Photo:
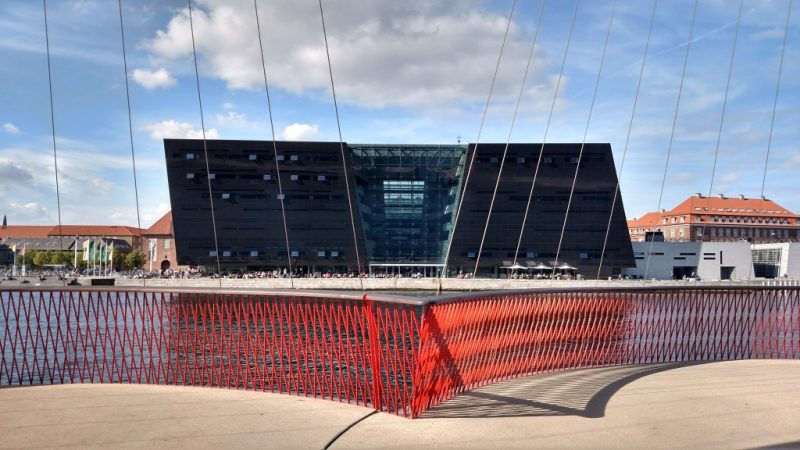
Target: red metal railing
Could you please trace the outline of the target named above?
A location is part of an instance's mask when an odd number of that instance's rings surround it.
[[[420,299],[370,294],[361,296],[311,292],[195,291],[191,290],[44,288],[0,290],[0,386],[69,383],[139,383],[221,387],[287,393],[364,405],[413,418],[458,393],[514,376],[573,368],[686,361],[764,358],[800,359],[800,289],[788,287],[763,288],[706,288],[555,290],[487,293]]]

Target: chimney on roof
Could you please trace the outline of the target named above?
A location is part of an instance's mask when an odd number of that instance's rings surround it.
[[[696,192],[694,196],[699,198],[703,198],[703,195],[702,194],[698,192],[697,194]]]
[[[761,200],[765,200],[763,201],[769,200],[763,195],[760,196]]]
[[[726,198],[723,193],[719,193],[718,196],[720,199],[724,199]]]
[[[666,211],[663,207],[661,210],[661,213],[665,213]]]
[[[740,200],[744,200],[747,198],[744,195],[740,194],[739,193],[738,197]]]
[[[7,227],[7,219],[6,214],[4,214],[2,223],[2,227]]]

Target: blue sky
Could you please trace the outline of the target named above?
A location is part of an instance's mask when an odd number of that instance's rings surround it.
[[[511,1],[329,1],[324,2],[344,140],[353,143],[446,143],[475,142]],[[692,193],[759,196],[788,0],[745,0],[713,187],[711,174],[735,29],[739,0],[701,0],[678,117],[662,206],[668,209]],[[48,9],[62,216],[63,223],[136,224],[117,0],[49,0]],[[185,0],[123,0],[134,136],[143,226],[148,226],[170,209],[162,137],[199,137],[200,123]],[[13,224],[53,224],[57,219],[42,2],[26,0],[0,1],[0,211]],[[195,0],[195,22],[207,136],[226,139],[270,139],[252,0]],[[278,139],[337,140],[337,134],[316,0],[258,1]],[[629,218],[657,208],[693,4],[691,0],[660,0],[622,177],[622,193]],[[587,138],[591,142],[611,142],[620,169],[652,6],[648,0],[619,0]],[[546,142],[581,142],[585,128],[611,10],[611,0],[582,1]],[[800,32],[800,4],[793,7],[766,182],[766,196],[794,211],[800,211]],[[511,142],[542,142],[575,2],[552,0],[546,5],[543,23]],[[535,0],[518,2],[481,142],[505,142],[541,2]]]

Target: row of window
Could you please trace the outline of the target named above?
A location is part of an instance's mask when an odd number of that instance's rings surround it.
[[[339,178],[326,175],[313,175],[291,174],[289,176],[290,181],[298,182],[315,180],[321,182],[325,182]],[[262,174],[262,180],[267,181],[272,181],[276,179],[276,174]],[[204,174],[196,174],[191,172],[186,174],[186,179],[195,179],[200,177]],[[213,180],[217,179],[217,175],[214,173],[208,173],[208,179]],[[234,175],[226,175],[225,178],[238,178]],[[240,178],[245,178],[242,176],[237,176]]]
[[[222,257],[255,257],[268,256],[266,252],[256,249],[251,249],[249,250],[241,250],[237,251],[231,250],[224,250],[220,252]],[[345,256],[341,250],[317,250],[311,253],[316,255],[316,257],[328,257],[335,258]],[[303,257],[307,256],[306,252],[301,249],[291,250],[291,257]],[[217,257],[217,251],[213,250],[209,250],[209,257]],[[286,250],[277,252],[277,255],[281,257],[286,257]]]
[[[283,154],[278,154],[276,159],[272,152],[262,152],[250,153],[246,155],[229,152],[214,152],[212,156],[217,159],[246,159],[251,161],[255,161],[260,159],[265,160],[289,161],[296,162],[301,161],[326,162],[337,161],[338,157],[335,153],[313,154],[306,154],[302,155],[294,154],[287,155]],[[198,160],[202,159],[202,155],[194,152],[186,152],[186,160]]]

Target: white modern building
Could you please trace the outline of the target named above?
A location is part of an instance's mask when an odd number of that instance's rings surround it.
[[[754,278],[754,269],[751,253],[751,245],[747,241],[729,242],[648,242],[632,242],[636,268],[626,269],[625,274],[638,278],[669,280],[667,279],[698,278],[702,280],[742,280]]]
[[[800,279],[800,243],[792,242],[779,243],[759,244],[753,245],[753,259],[755,276],[766,278],[781,278]]]

